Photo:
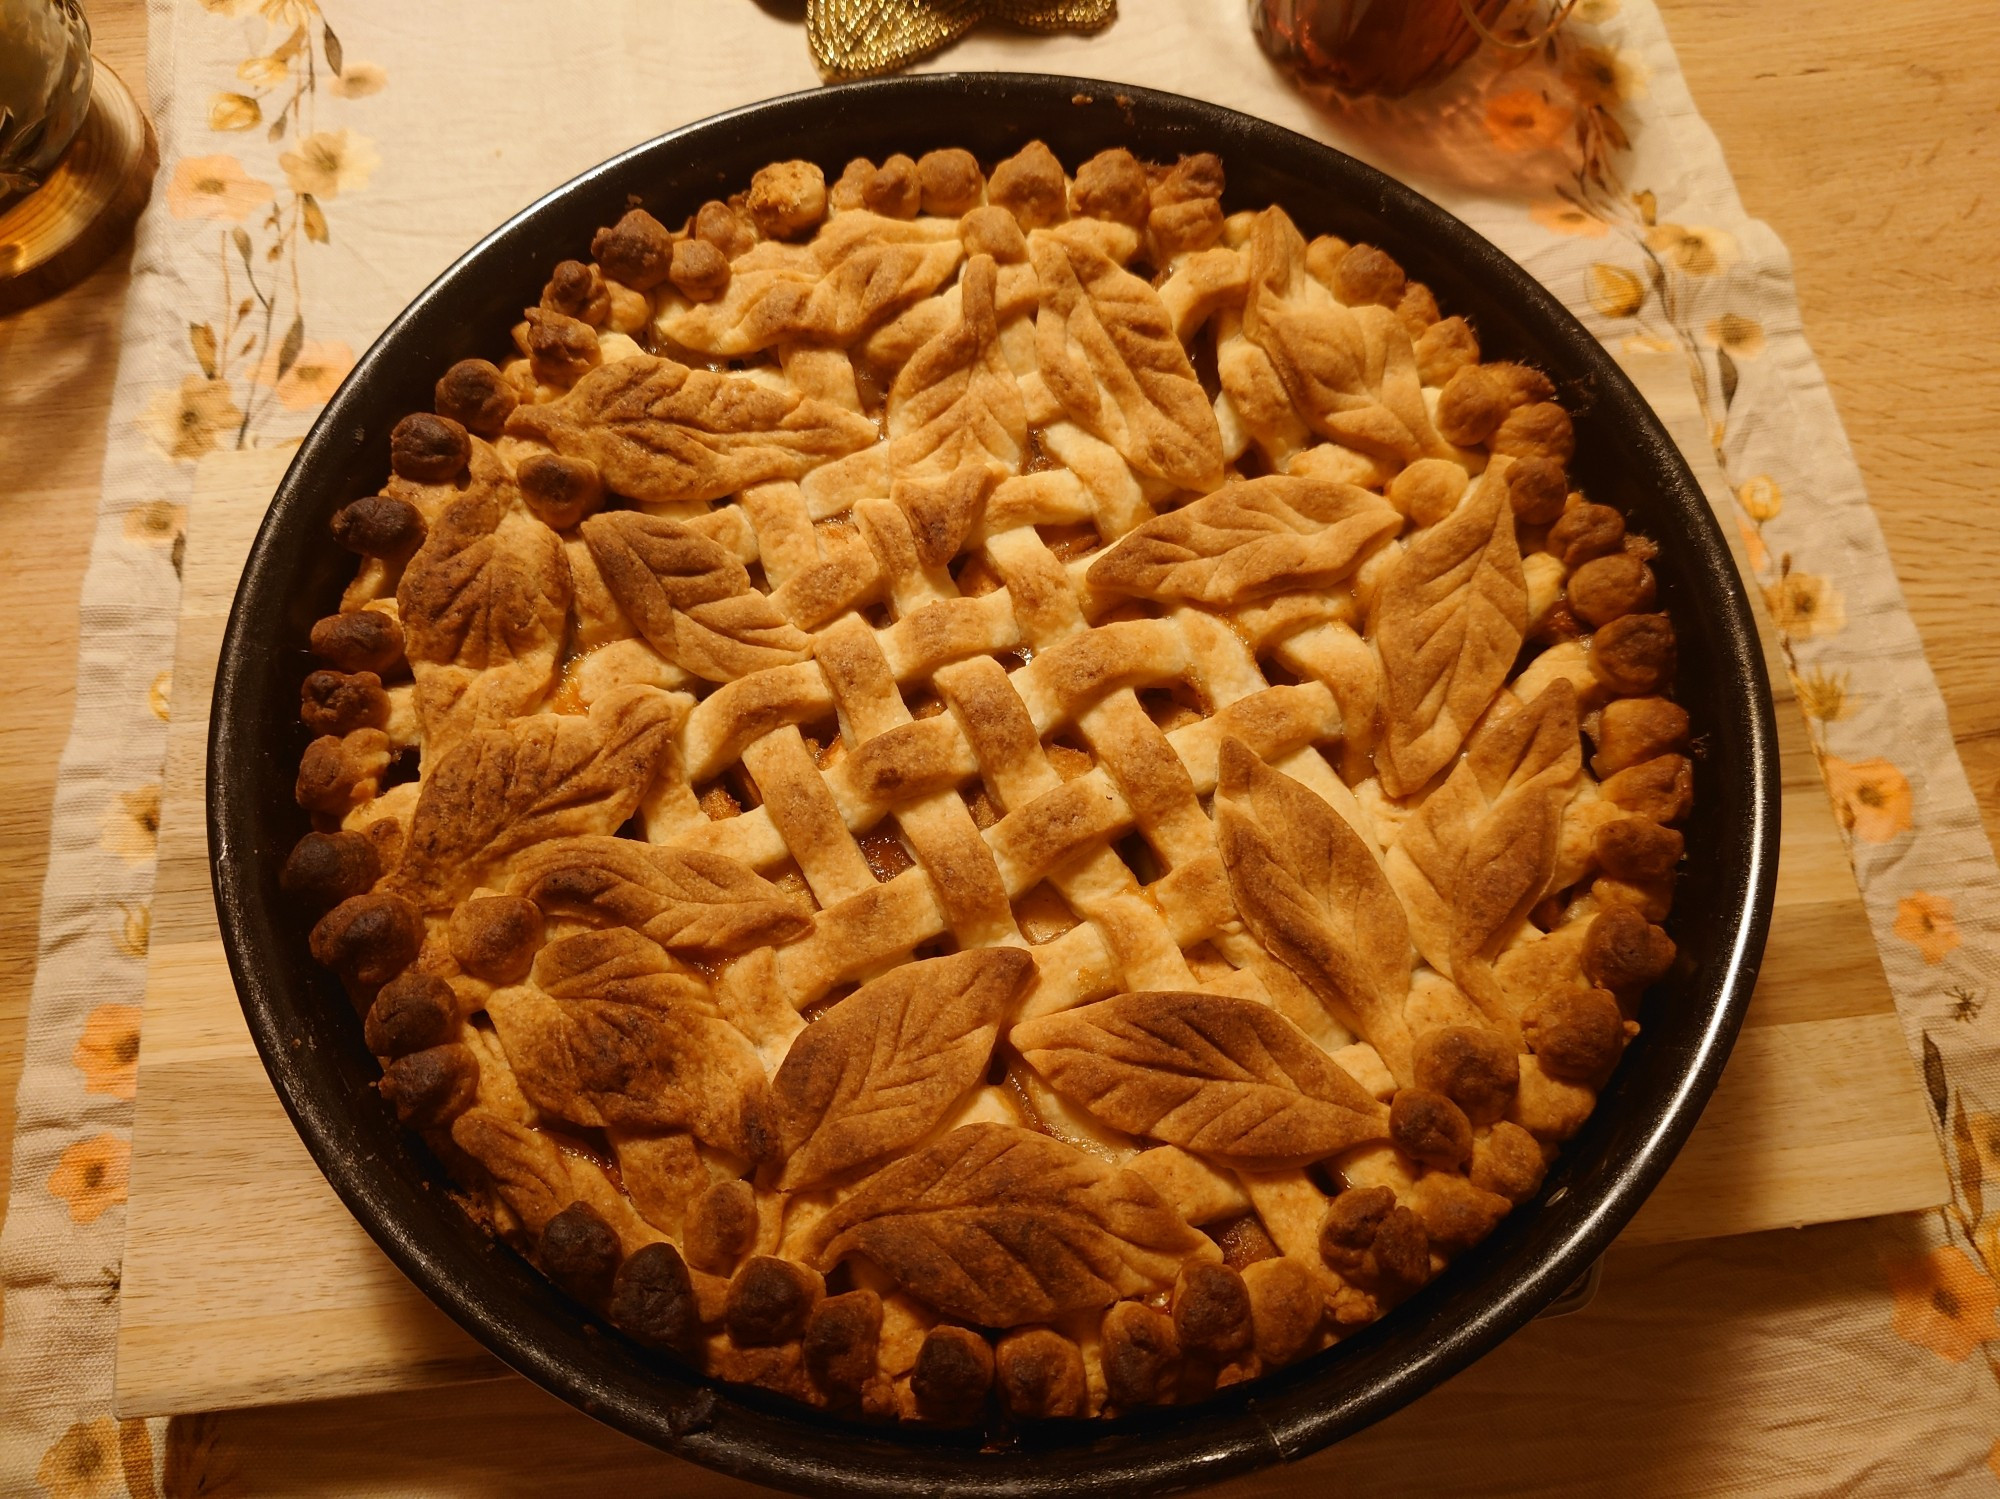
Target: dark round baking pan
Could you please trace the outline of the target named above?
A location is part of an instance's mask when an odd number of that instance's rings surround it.
[[[1713,1090],[1749,999],[1768,924],[1778,845],[1779,777],[1769,690],[1744,591],[1702,492],[1652,412],[1593,337],[1523,269],[1451,215],[1368,166],[1272,124],[1184,97],[1070,77],[972,74],[907,77],[828,88],[744,108],[663,136],[601,165],[531,205],[464,255],[403,312],[359,362],[304,441],[255,540],[221,649],[209,750],[209,828],[220,925],[245,1014],[276,1089],[328,1181],[392,1260],[461,1326],[516,1370],[610,1425],[701,1464],[804,1493],[1130,1496],[1181,1491],[1314,1451],[1385,1416],[1487,1352],[1563,1291],[1609,1244],[1666,1170]],[[1699,745],[1687,864],[1671,926],[1685,960],[1644,1004],[1643,1028],[1589,1122],[1563,1153],[1540,1195],[1412,1301],[1334,1349],[1194,1407],[1028,1433],[1001,1446],[973,1435],[861,1426],[696,1376],[600,1324],[456,1207],[440,1164],[395,1120],[371,1086],[380,1074],[339,985],[309,958],[305,922],[277,887],[283,858],[308,825],[291,792],[306,736],[297,714],[310,624],[335,607],[354,560],[327,539],[331,513],[384,481],[389,429],[402,414],[430,407],[433,381],[458,358],[494,354],[557,260],[586,253],[592,232],[637,201],[669,223],[742,186],[767,161],[808,153],[833,177],[849,158],[963,145],[989,164],[1039,136],[1070,166],[1111,145],[1157,160],[1214,150],[1227,166],[1229,210],[1281,203],[1304,230],[1379,244],[1476,327],[1487,356],[1525,360],[1549,372],[1576,421],[1580,484],[1659,542],[1660,599],[1680,635],[1679,689]]]

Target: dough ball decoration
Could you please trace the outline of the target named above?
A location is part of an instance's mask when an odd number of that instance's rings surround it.
[[[711,1373],[859,1417],[998,1426],[1190,1401],[1307,1356],[1394,1309],[1535,1193],[1631,1040],[1640,997],[1676,960],[1665,931],[1692,788],[1671,621],[1657,610],[1652,544],[1573,486],[1573,427],[1544,374],[1481,356],[1476,332],[1377,247],[1303,235],[1281,208],[1225,214],[1215,156],[1151,165],[1117,149],[1066,169],[1039,141],[987,170],[966,151],[771,168],[674,228],[637,206],[559,263],[499,358],[461,360],[391,435],[386,485],[337,512],[332,537],[361,559],[338,612],[314,625],[297,800],[313,821],[282,876],[383,1061],[382,1101],[450,1162],[489,1227],[630,1337]]]

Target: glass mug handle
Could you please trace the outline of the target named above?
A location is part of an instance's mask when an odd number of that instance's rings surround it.
[[[1460,9],[1465,20],[1485,43],[1510,50],[1528,51],[1540,46],[1560,30],[1576,7],[1580,0],[1561,0],[1545,26],[1531,37],[1509,38],[1496,33],[1478,15],[1471,0],[1459,0]]]

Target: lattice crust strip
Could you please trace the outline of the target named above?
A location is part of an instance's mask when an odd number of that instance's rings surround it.
[[[363,558],[340,611],[315,626],[298,799],[314,819],[284,882],[318,917],[311,944],[362,1004],[386,1099],[465,1178],[494,1228],[627,1334],[707,1368],[835,1409],[948,1423],[1104,1413],[1192,1398],[1304,1356],[1387,1312],[1531,1197],[1635,1032],[1638,997],[1675,956],[1664,932],[1690,787],[1669,622],[1653,610],[1652,545],[1570,487],[1570,421],[1537,371],[1480,360],[1476,335],[1376,248],[1302,235],[1280,208],[1225,215],[1214,157],[1149,168],[1113,150],[1067,174],[1039,143],[986,173],[963,151],[853,164],[834,185],[794,161],[672,231],[637,208],[556,269],[503,364],[463,361],[393,434],[389,483],[336,516],[335,536]]]

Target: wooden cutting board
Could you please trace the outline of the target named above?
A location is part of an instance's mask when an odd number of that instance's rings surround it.
[[[406,1282],[338,1202],[293,1131],[256,1056],[225,965],[212,904],[204,823],[203,766],[215,659],[242,562],[289,452],[252,452],[204,459],[193,496],[163,798],[121,1301],[116,1397],[120,1417],[189,1413],[503,1377],[504,1369]],[[1845,853],[1781,663],[1772,655],[1783,763],[1783,834],[1775,913],[1760,979],[1744,1030],[1699,1128],[1620,1243],[1662,1243],[1932,1207],[1949,1196],[1939,1151]],[[1690,455],[1703,456],[1700,421],[1677,365],[1633,370]]]

